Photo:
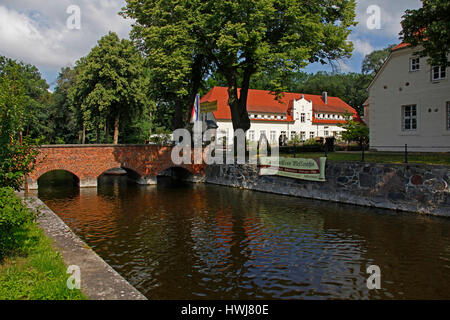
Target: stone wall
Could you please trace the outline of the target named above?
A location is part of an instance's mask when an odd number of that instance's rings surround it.
[[[259,176],[257,165],[211,165],[206,168],[206,182],[210,183],[287,195],[346,203],[442,216],[450,216],[450,167],[425,165],[401,164],[384,164],[349,162],[334,162],[328,161],[326,167],[326,182],[315,182],[277,176]]]

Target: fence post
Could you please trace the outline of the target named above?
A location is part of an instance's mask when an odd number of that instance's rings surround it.
[[[407,144],[405,144],[405,163],[408,163],[408,153]]]
[[[324,151],[325,149],[325,157],[327,157],[328,151],[328,145],[325,144]]]
[[[362,156],[361,161],[364,162],[365,162],[365,148],[363,144],[362,147]]]
[[[293,157],[296,158],[296,144],[294,140],[293,147]]]

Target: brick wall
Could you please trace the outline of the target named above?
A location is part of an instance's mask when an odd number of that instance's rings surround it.
[[[29,188],[37,188],[37,181],[39,177],[48,172],[54,170],[65,170],[71,172],[79,178],[80,182],[80,186],[96,186],[97,179],[101,174],[110,169],[119,167],[131,170],[135,172],[145,180],[156,176],[164,170],[171,167],[182,167],[186,169],[194,175],[204,175],[205,165],[184,164],[176,165],[171,160],[172,147],[166,146],[142,145],[59,145],[57,146],[45,146],[41,147],[34,170],[29,176],[27,180]]]

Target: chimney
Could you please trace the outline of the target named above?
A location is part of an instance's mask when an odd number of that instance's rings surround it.
[[[322,94],[322,98],[325,104],[327,104],[327,92],[323,92]]]

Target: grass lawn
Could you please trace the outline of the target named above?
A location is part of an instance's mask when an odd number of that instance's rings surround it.
[[[450,165],[450,153],[408,153],[408,163],[434,164],[437,165]],[[365,162],[388,163],[404,163],[404,153],[398,152],[365,152]],[[328,160],[335,161],[361,161],[361,152],[349,152],[342,151],[336,152],[328,153]],[[325,153],[321,152],[319,153],[297,153],[295,157],[302,158],[308,158],[323,157]],[[283,157],[293,157],[293,154],[279,154]]]
[[[5,258],[0,264],[0,300],[77,300],[86,299],[84,295],[78,290],[69,290],[65,284],[69,276],[66,272],[67,268],[64,263],[60,255],[52,246],[51,241],[37,225],[36,223],[28,223],[13,234],[19,240],[20,246],[15,250],[15,254]]]

